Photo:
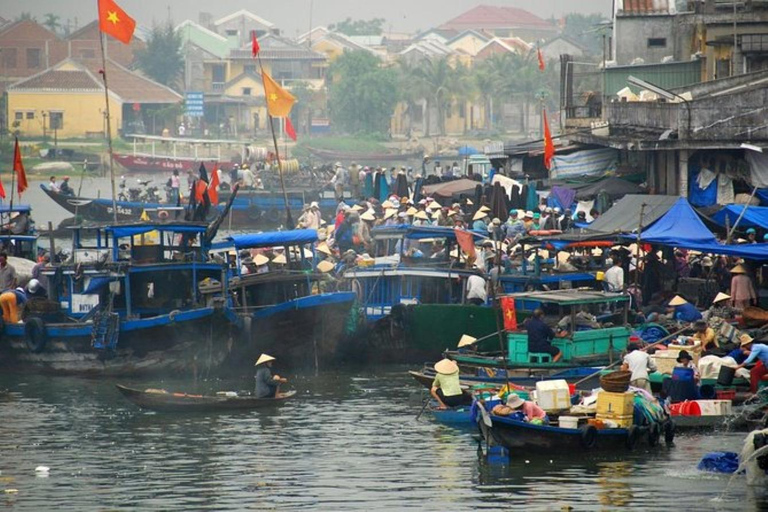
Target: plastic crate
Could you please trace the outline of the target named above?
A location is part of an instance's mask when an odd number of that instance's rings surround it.
[[[615,393],[604,391],[600,391],[597,400],[597,413],[602,415],[619,416],[631,416],[634,412],[634,394],[631,390],[623,393]]]
[[[736,396],[736,391],[734,390],[716,390],[716,396],[718,400],[734,400]]]

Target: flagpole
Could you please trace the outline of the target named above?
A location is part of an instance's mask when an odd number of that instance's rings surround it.
[[[117,198],[113,162],[113,150],[111,132],[111,121],[109,99],[108,84],[106,64],[106,56],[104,40],[105,36],[103,32],[99,32],[102,62],[102,74],[104,86],[106,121],[106,133],[108,145],[108,151],[109,167],[112,197],[113,219],[116,224],[118,220],[116,198]]]
[[[15,176],[18,171],[14,168],[12,174],[11,192],[10,201],[9,212],[9,216],[10,218],[10,213],[13,207],[13,201],[15,185]],[[19,146],[18,145],[18,140],[16,137],[16,147],[19,147],[19,152],[21,151]]]
[[[265,88],[265,102],[273,143],[278,164],[278,171],[285,205],[286,215],[286,224],[292,229],[294,225],[290,209],[283,173],[282,164],[279,152],[278,144],[273,122],[273,117],[269,112],[269,99],[267,96]],[[262,76],[262,80],[264,83],[264,70],[260,54],[257,54],[257,58]]]

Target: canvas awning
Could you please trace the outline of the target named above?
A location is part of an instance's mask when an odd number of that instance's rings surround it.
[[[461,179],[432,185],[427,185],[423,187],[423,195],[430,196],[437,196],[445,198],[453,198],[463,194],[468,195],[473,195],[477,186],[482,184],[479,182],[468,179]]]
[[[618,201],[606,212],[584,229],[589,232],[606,234],[629,233],[636,233],[640,224],[640,215],[642,209],[642,227],[647,227],[656,221],[668,211],[678,200],[680,196],[640,195],[627,195]]]
[[[738,224],[738,228],[760,227],[768,230],[768,207],[752,206],[747,206],[745,211],[745,205],[735,205],[726,205],[710,218],[720,226],[726,226],[726,217],[728,220],[728,226],[733,227],[740,215],[744,214]]]

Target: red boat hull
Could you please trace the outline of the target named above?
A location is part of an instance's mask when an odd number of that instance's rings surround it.
[[[146,173],[159,172],[166,173],[173,170],[186,171],[190,169],[196,171],[199,167],[200,163],[213,164],[219,164],[219,162],[203,159],[199,160],[187,159],[173,159],[158,157],[139,156],[120,154],[114,154],[114,159],[128,171]]]

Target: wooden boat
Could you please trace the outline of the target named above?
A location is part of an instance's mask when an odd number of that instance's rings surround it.
[[[433,401],[428,407],[435,420],[439,423],[456,427],[466,428],[474,426],[471,413],[471,405],[467,405],[442,409],[442,410],[437,407],[437,403]]]
[[[627,313],[628,297],[621,294],[590,290],[559,290],[555,291],[518,293],[507,295],[515,300],[515,310],[528,309],[533,304],[537,307],[542,307],[554,315],[557,320],[569,315],[570,325],[578,325],[577,310],[592,308],[600,309],[613,307],[617,310],[601,314],[601,321],[613,320],[615,324],[584,330],[569,328],[567,337],[553,339],[552,344],[562,352],[562,359],[557,362],[551,362],[551,354],[529,353],[527,333],[522,327],[505,333],[507,351],[504,357],[496,355],[485,355],[482,351],[498,353],[498,341],[488,339],[478,345],[478,354],[451,351],[446,354],[461,365],[483,366],[496,368],[559,369],[606,365],[618,360],[628,343],[630,330],[627,326]]]
[[[460,374],[460,384],[470,387],[484,386],[497,388],[506,385],[509,381],[520,386],[534,387],[537,382],[544,380],[565,380],[569,383],[574,383],[599,371],[599,368],[589,367],[584,367],[553,371],[525,370],[511,371],[508,378],[502,370],[487,367],[488,373],[479,371],[475,374],[465,372]],[[435,371],[426,365],[421,371],[411,371],[407,372],[417,381],[429,389],[434,379]],[[595,375],[594,379],[590,379],[581,388],[586,389],[592,389],[597,386],[588,384],[597,384],[599,380],[599,375]]]
[[[185,172],[190,169],[196,171],[201,162],[213,165],[219,163],[224,164],[244,161],[252,150],[245,141],[202,139],[197,139],[185,137],[167,137],[148,135],[128,134],[123,137],[132,141],[132,148],[130,152],[114,154],[114,160],[129,172],[158,173],[168,174],[175,170]]]
[[[289,391],[275,398],[257,398],[250,396],[199,395],[183,393],[172,393],[162,390],[140,390],[117,384],[116,387],[124,397],[134,404],[144,409],[166,412],[202,412],[248,410],[276,406],[295,396],[296,391]]]
[[[567,451],[572,452],[602,450],[624,451],[633,449],[642,440],[652,447],[658,444],[662,436],[668,444],[674,442],[675,424],[670,420],[654,423],[649,426],[641,426],[633,425],[628,428],[598,429],[593,426],[587,425],[576,428],[563,428],[551,425],[537,425],[508,417],[494,415],[487,410],[494,402],[478,403],[477,409],[479,413],[477,420],[481,434],[488,446],[501,446],[518,454],[522,450],[533,453],[558,451],[563,452]]]

